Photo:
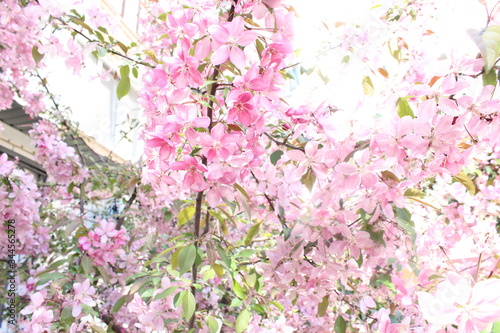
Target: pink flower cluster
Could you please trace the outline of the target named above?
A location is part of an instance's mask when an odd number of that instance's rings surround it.
[[[54,317],[54,312],[46,307],[46,292],[35,292],[31,297],[31,303],[22,310],[21,310],[20,314],[27,315],[31,314],[31,318],[28,320],[22,320],[20,324],[23,328],[23,332],[34,333],[40,333],[50,331]]]
[[[15,242],[16,254],[32,255],[36,253],[47,253],[49,236],[48,229],[40,226],[40,220],[39,213],[41,196],[38,188],[32,175],[18,168],[15,161],[9,161],[7,154],[0,154],[0,178],[2,181],[0,184],[0,221],[13,221],[9,224],[3,223],[0,234],[0,255],[6,257],[8,253],[8,235],[15,231]]]
[[[46,17],[46,13],[38,3],[30,1],[25,7],[16,0],[8,0],[0,2],[0,110],[6,109],[10,107],[16,91],[27,105],[26,110],[31,115],[35,115],[42,111],[44,107],[42,101],[42,94],[32,90],[26,72],[35,68],[36,64],[33,58],[32,51],[34,47],[38,47],[41,33],[41,28],[42,20]]]
[[[88,177],[88,170],[81,165],[82,161],[76,154],[75,149],[67,145],[62,138],[60,133],[56,125],[48,120],[42,119],[30,132],[37,148],[37,159],[42,165],[49,176],[49,180],[61,185],[68,185],[72,182],[76,184],[82,183],[84,179]]]
[[[125,229],[117,230],[116,227],[116,223],[105,221],[107,220],[101,220],[98,227],[88,232],[88,236],[83,236],[78,239],[78,243],[81,250],[91,258],[96,266],[102,266],[108,263],[111,264],[115,264],[117,260],[117,256],[120,256],[124,254],[123,245],[127,243],[128,238],[125,234]]]

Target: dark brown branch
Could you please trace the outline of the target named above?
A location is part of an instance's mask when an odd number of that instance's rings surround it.
[[[111,329],[116,333],[122,333],[127,331],[119,325],[114,323],[113,320],[113,316],[104,314],[100,316],[103,322],[109,326],[111,323]]]
[[[137,196],[137,184],[134,188],[134,190],[127,202],[118,219],[116,227],[117,230],[120,230],[122,225],[123,225],[125,219],[125,215],[124,214],[131,206],[135,200]]]
[[[194,221],[195,227],[195,240],[194,244],[197,252],[198,251],[199,245],[202,205],[204,193],[205,192],[201,191],[197,195]],[[216,81],[211,86],[209,96],[215,97],[218,88],[217,79],[220,72],[220,66],[214,66],[214,71],[212,75],[212,81]],[[208,128],[209,132],[213,126],[214,99],[210,99],[207,111],[207,116],[210,120]],[[196,289],[194,285],[197,280],[197,267],[196,263],[193,263],[192,270],[192,282],[191,291],[194,297],[196,294]],[[196,311],[199,304],[195,304],[195,312],[189,322],[188,330],[194,329],[196,320]],[[235,6],[238,0],[235,0],[229,11],[228,22],[233,20],[235,12]],[[207,157],[203,155],[202,160],[203,165],[207,165]],[[207,215],[205,230],[208,230],[209,226],[208,227],[209,220]]]
[[[264,135],[268,137],[270,139],[275,143],[280,146],[283,146],[292,149],[297,150],[301,150],[299,151],[305,152],[305,149],[300,147],[294,146],[287,143],[286,144],[286,140],[283,142],[281,142],[277,140],[272,136],[266,132],[264,132]]]
[[[203,236],[208,233],[210,229],[210,224],[209,226],[210,220],[210,214],[208,211],[206,214],[205,221],[205,225],[204,230],[202,236]]]
[[[268,193],[264,193],[264,197],[265,197],[269,205],[269,210],[276,214],[281,223],[284,228],[286,228],[288,227],[286,221],[281,215],[278,211],[278,213],[275,212],[275,207],[271,199],[267,194]],[[260,182],[252,171],[250,171],[252,176],[258,185],[259,185]]]
[[[138,60],[131,58],[128,56],[112,49],[109,49],[101,45],[101,42],[92,39],[80,31],[71,26],[66,22],[60,19],[58,19],[58,20],[74,32],[79,35],[86,39],[89,42],[98,42],[100,47],[104,48],[108,52],[128,60],[134,63],[148,67],[153,68],[154,68],[154,66],[148,63]]]

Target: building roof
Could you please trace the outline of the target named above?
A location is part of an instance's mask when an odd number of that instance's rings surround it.
[[[33,118],[25,112],[22,106],[14,101],[11,107],[12,108],[0,111],[0,120],[6,129],[0,133],[0,152],[4,152],[13,157],[17,156],[22,164],[27,164],[29,168],[35,169],[37,173],[43,172],[42,166],[35,161],[35,148],[31,143],[28,132],[33,128],[33,124],[38,122],[41,118],[37,117]],[[107,163],[105,164],[125,163],[125,160],[115,154],[92,138],[85,136],[82,132],[75,130],[78,135],[70,135],[66,133],[64,140],[67,144],[75,149],[79,155],[83,156],[85,166],[90,167],[96,164]]]

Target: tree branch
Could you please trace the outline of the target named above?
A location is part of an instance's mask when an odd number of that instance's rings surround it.
[[[268,137],[272,141],[277,144],[277,145],[286,147],[292,149],[297,150],[301,150],[299,151],[305,152],[305,149],[300,147],[294,146],[287,143],[286,144],[286,140],[283,142],[281,142],[277,140],[272,136],[266,132],[264,132],[264,135]]]

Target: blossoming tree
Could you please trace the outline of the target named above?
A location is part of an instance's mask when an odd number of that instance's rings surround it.
[[[430,51],[439,38],[433,31],[433,1],[395,1],[372,8],[382,24],[375,28],[345,24],[336,26],[342,57],[331,61],[348,73],[362,64],[360,85],[365,93],[355,110],[341,110],[321,101],[296,106],[286,103],[287,83],[296,79],[293,38],[294,9],[284,0],[179,0],[148,3],[148,16],[143,18],[141,45],[124,45],[109,33],[106,16],[94,7],[64,12],[53,1],[0,1],[0,109],[9,108],[15,95],[30,115],[44,118],[31,131],[38,158],[48,174],[47,184],[36,184],[32,176],[1,155],[0,213],[4,222],[0,247],[5,264],[18,270],[15,298],[3,292],[2,301],[16,303],[16,319],[11,328],[29,332],[273,332],[496,332],[500,331],[499,222],[500,101],[495,95],[500,44],[500,26],[496,24],[495,5],[483,1],[474,5],[486,8],[488,24],[476,38],[479,56],[449,55],[443,60]],[[143,78],[139,100],[144,110],[145,165],[85,166],[83,156],[65,143],[64,136],[76,134],[50,89],[50,77],[44,77],[44,57],[61,57],[75,74],[85,65],[84,49],[96,57],[113,56],[122,60],[117,95],[121,98],[131,90],[131,75]],[[123,209],[112,218],[103,218],[96,224],[86,223],[86,204],[110,198],[123,202]],[[15,258],[9,248],[8,224],[15,219],[17,252]]]

